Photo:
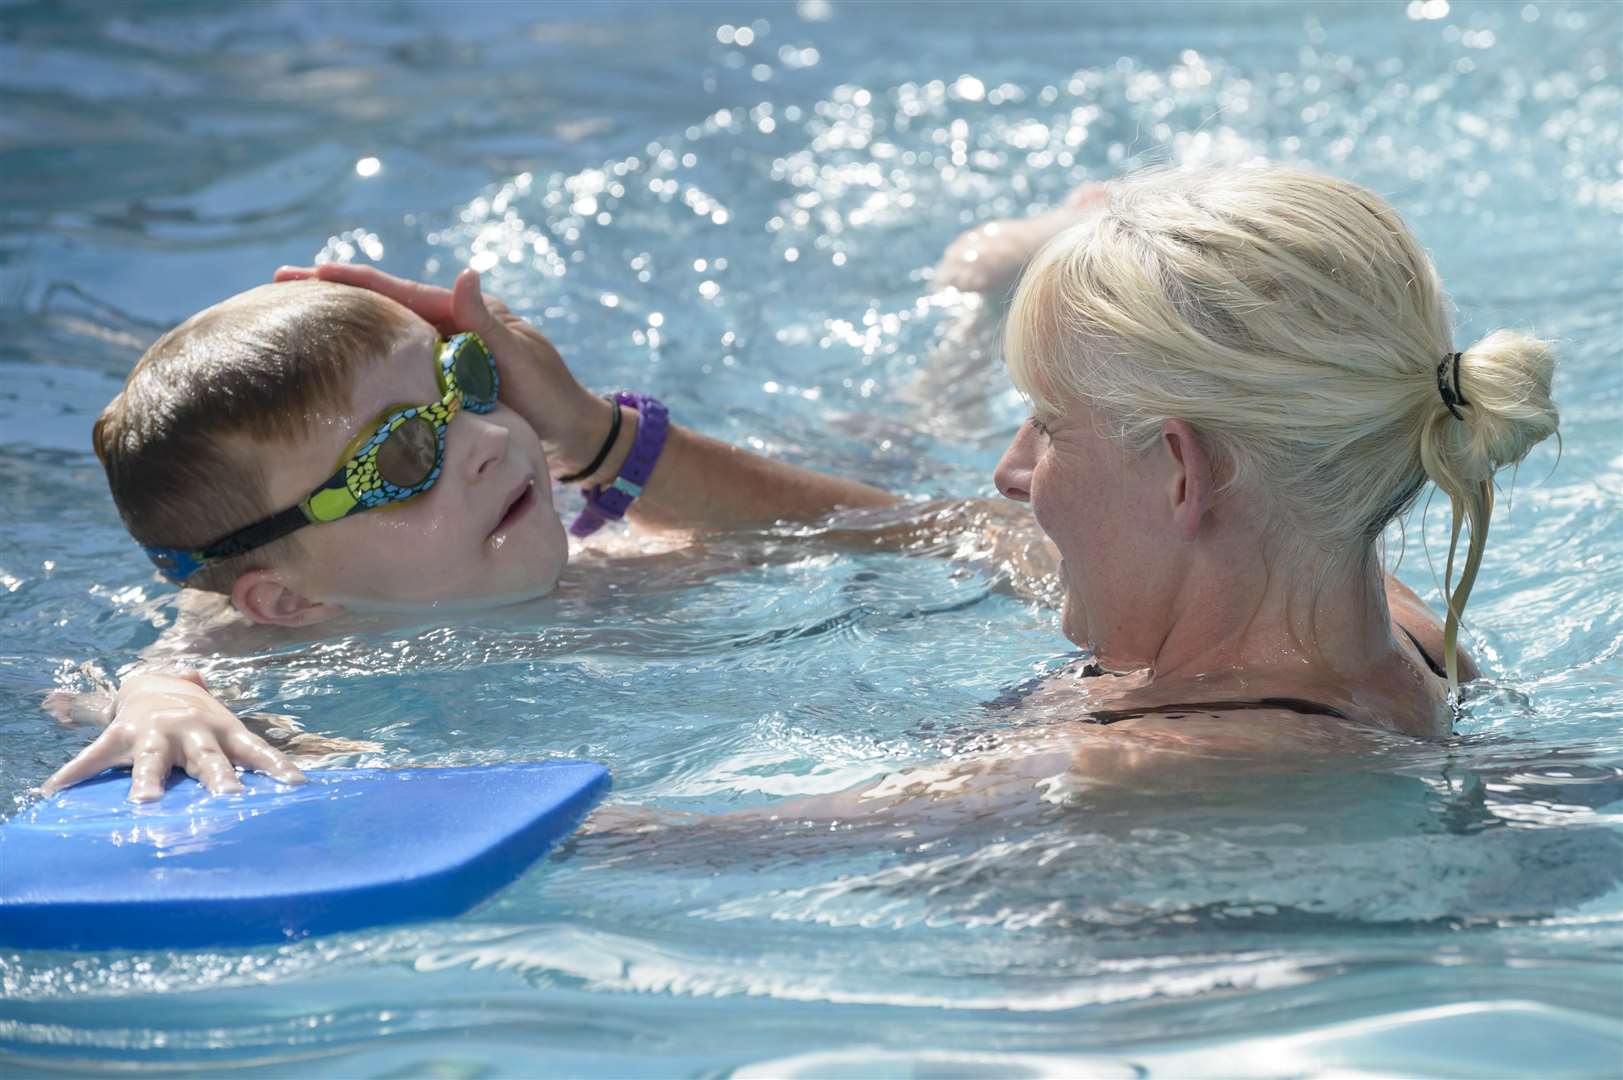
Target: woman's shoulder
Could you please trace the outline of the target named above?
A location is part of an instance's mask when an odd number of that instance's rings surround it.
[[[1436,670],[1444,668],[1445,647],[1443,623],[1414,591],[1390,573],[1386,575],[1386,594],[1395,636],[1406,634],[1431,669]],[[1457,645],[1458,677],[1461,683],[1477,678],[1481,672],[1464,645]]]

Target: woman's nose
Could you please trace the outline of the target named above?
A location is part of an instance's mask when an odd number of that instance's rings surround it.
[[[1030,431],[1029,425],[1022,424],[1021,428],[1005,451],[994,472],[994,481],[1001,494],[1016,501],[1027,502],[1030,498],[1032,462]]]

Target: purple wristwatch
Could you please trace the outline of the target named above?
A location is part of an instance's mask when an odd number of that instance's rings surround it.
[[[570,533],[580,539],[592,534],[610,519],[620,519],[634,500],[643,490],[664,447],[669,425],[667,408],[650,396],[619,392],[613,399],[620,405],[635,408],[639,415],[638,427],[630,453],[612,483],[585,490],[586,504],[569,528]]]

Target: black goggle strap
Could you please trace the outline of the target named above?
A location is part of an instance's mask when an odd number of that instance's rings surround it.
[[[295,506],[240,529],[200,549],[174,548],[145,544],[144,549],[149,558],[167,577],[176,582],[183,582],[205,566],[256,549],[288,535],[311,522],[301,506]]]
[[[358,501],[347,490],[347,463],[302,503],[242,528],[200,549],[143,545],[144,552],[165,576],[180,584],[205,565],[248,552],[282,538],[308,524],[340,519],[371,505]],[[466,332],[441,343],[439,361],[442,387],[448,398],[453,390],[461,394],[464,404],[476,411],[489,411],[494,405],[499,387],[499,374],[492,355],[477,334]],[[466,349],[474,349],[487,368],[491,386],[489,399],[473,399],[460,384],[454,373],[457,360]],[[338,501],[349,503],[332,516],[321,516],[306,507],[329,490],[339,495]]]
[[[210,545],[201,552],[205,560],[211,562],[226,559],[256,549],[288,535],[312,522],[301,505],[289,508],[235,532]]]

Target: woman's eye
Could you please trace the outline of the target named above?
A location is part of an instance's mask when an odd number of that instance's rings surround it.
[[[1052,434],[1049,428],[1037,417],[1033,414],[1028,421],[1029,425],[1043,435],[1051,438]]]

